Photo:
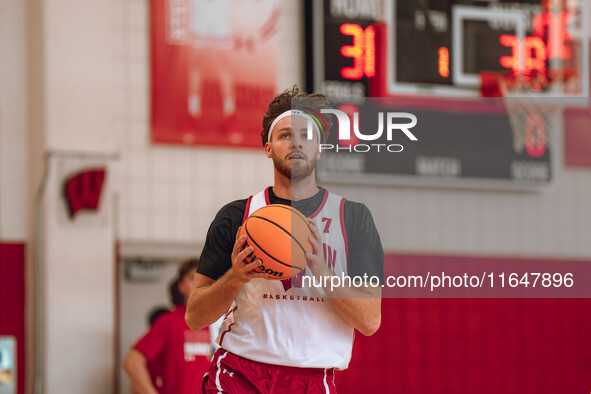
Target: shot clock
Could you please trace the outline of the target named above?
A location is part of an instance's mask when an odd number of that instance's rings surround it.
[[[306,52],[307,69],[312,71],[307,73],[307,86],[326,93],[330,96],[364,97],[369,95],[368,84],[368,78],[374,77],[377,71],[376,56],[376,29],[375,24],[383,18],[381,0],[349,1],[330,1],[306,0]]]

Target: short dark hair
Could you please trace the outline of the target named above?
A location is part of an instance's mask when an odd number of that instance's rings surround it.
[[[157,306],[152,309],[148,314],[148,322],[150,327],[153,325],[157,318],[158,318],[162,315],[170,311],[167,307],[161,306]]]
[[[196,270],[198,263],[198,258],[193,258],[185,261],[181,263],[178,270],[177,275],[173,281],[170,286],[170,292],[172,303],[176,306],[185,304],[184,295],[178,290],[178,285],[184,276],[188,273]]]
[[[269,129],[274,120],[280,115],[285,112],[292,109],[292,98],[299,98],[304,99],[307,106],[317,111],[322,108],[330,108],[330,103],[327,97],[323,94],[313,93],[309,94],[301,91],[297,85],[294,85],[291,89],[287,89],[282,93],[278,95],[269,103],[268,108],[263,118],[262,123],[263,131],[262,129],[261,135],[263,148],[267,142],[270,130]],[[329,130],[332,124],[330,117],[325,117],[328,129],[322,128],[322,139],[325,140],[328,136]]]

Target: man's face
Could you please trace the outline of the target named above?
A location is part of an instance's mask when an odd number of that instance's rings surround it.
[[[284,176],[294,181],[298,181],[306,178],[314,173],[317,160],[321,157],[318,147],[318,138],[315,132],[312,140],[307,140],[307,129],[308,123],[307,119],[301,116],[287,116],[279,121],[272,130],[271,141],[265,145],[266,156],[272,159],[276,170]]]

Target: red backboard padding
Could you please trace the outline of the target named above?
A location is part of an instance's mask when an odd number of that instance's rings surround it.
[[[591,393],[591,299],[384,299],[382,306],[382,324],[380,330],[370,338],[356,333],[353,356],[349,369],[337,374],[336,381],[339,393],[493,393]],[[388,256],[387,261],[394,258],[410,262],[414,259],[439,258],[432,256],[406,256]]]
[[[17,369],[17,394],[24,394],[25,362],[25,319],[24,315],[25,307],[25,245],[21,243],[4,243],[0,242],[0,335],[6,335],[15,337],[17,341]]]
[[[565,165],[569,167],[591,167],[591,108],[567,108],[564,114],[564,149]]]

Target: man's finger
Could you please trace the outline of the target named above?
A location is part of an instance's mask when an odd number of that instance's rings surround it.
[[[309,228],[311,232],[314,236],[316,238],[320,238],[320,235],[319,230],[315,222],[314,221],[310,221],[309,226]]]
[[[255,271],[256,268],[262,265],[262,261],[258,258],[257,260],[251,263],[245,265],[243,269],[246,271],[246,275],[250,278],[253,279],[258,278],[262,278],[266,279],[268,278],[268,274]]]
[[[248,255],[250,255],[254,249],[252,246],[248,246],[237,255],[235,259],[238,259],[238,261],[244,261]]]
[[[238,237],[234,245],[233,251],[232,252],[232,256],[234,256],[241,250],[243,246],[246,241],[246,237],[247,238],[245,234],[241,235],[243,236]]]
[[[245,265],[243,269],[247,271],[253,270],[254,269],[261,265],[262,265],[262,261],[259,259],[258,259],[254,261],[254,262],[246,264]]]
[[[314,235],[313,235],[309,237],[309,241],[313,248],[314,252],[314,254],[318,253],[320,249],[320,244]]]

